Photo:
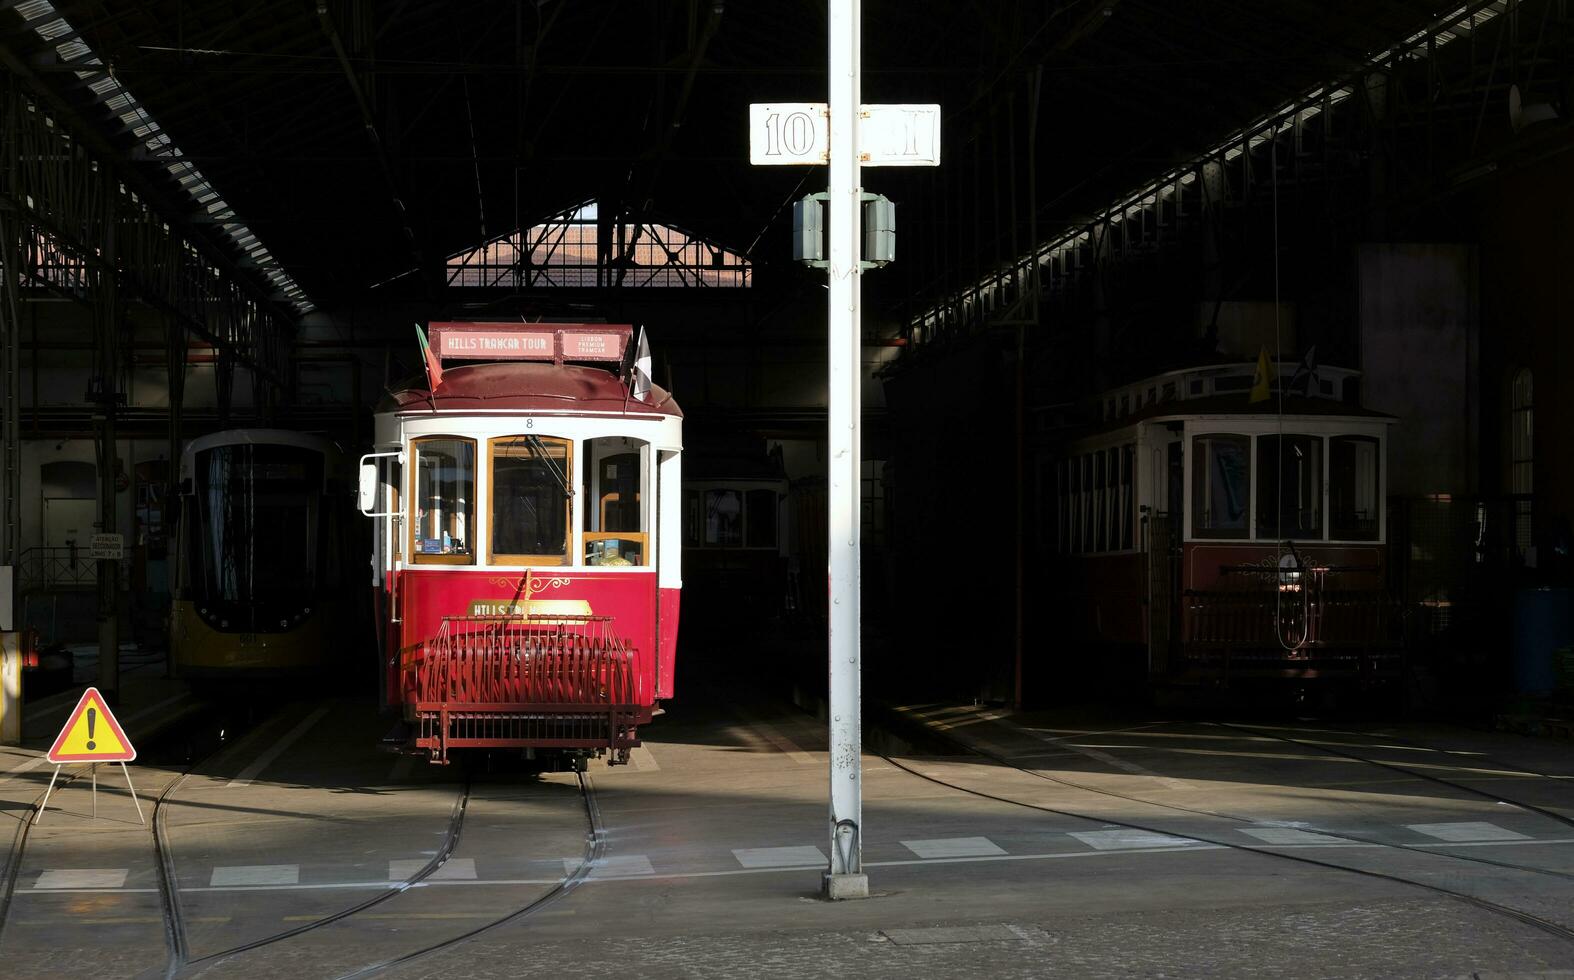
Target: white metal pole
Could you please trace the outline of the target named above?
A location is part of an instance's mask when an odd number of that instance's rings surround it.
[[[860,497],[861,333],[859,305],[861,180],[857,138],[860,110],[860,0],[829,0],[829,239],[828,502],[830,786],[830,862],[823,889],[828,898],[867,897],[868,885],[862,867],[861,812],[860,599]]]

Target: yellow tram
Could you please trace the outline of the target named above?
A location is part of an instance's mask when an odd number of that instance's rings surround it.
[[[182,454],[170,624],[170,655],[178,673],[192,679],[229,680],[316,675],[343,668],[355,638],[358,611],[346,563],[346,520],[351,504],[343,456],[333,443],[315,436],[281,430],[240,428],[195,438]]]

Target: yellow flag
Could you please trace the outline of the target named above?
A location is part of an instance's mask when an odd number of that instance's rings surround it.
[[[1271,381],[1272,367],[1265,347],[1261,348],[1250,394],[1249,402],[1253,404],[1268,400],[1271,396]]]

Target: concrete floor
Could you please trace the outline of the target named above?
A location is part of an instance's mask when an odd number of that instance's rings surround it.
[[[1574,749],[1562,744],[1431,726],[1256,726],[1255,733],[1198,722],[1092,713],[1013,717],[972,708],[911,707],[897,725],[959,744],[865,756],[865,858],[875,898],[831,905],[816,898],[825,852],[825,750],[822,726],[782,702],[706,696],[678,700],[650,729],[631,766],[589,772],[605,831],[604,852],[586,881],[541,910],[384,971],[398,977],[490,977],[635,974],[660,977],[938,976],[1195,977],[1574,977],[1574,941],[1464,899],[1508,907],[1574,931],[1574,828],[1554,818],[1574,816]],[[458,938],[545,896],[586,854],[586,814],[573,776],[473,772],[460,834],[445,865],[417,886],[397,889],[441,849],[466,786],[462,772],[398,759],[375,750],[382,727],[369,705],[334,701],[294,704],[227,745],[172,791],[164,826],[184,926],[181,975],[340,977]],[[114,771],[101,771],[98,821],[92,821],[85,780],[68,785],[26,842],[0,944],[5,976],[161,976],[170,963],[156,853]],[[17,820],[51,770],[37,766],[0,782],[8,815]],[[180,772],[178,764],[131,767],[140,794],[155,798]],[[1320,745],[1457,781],[1489,797],[1326,752]],[[0,779],[27,761],[14,754],[0,759]],[[294,930],[300,934],[241,952],[235,948]],[[328,924],[313,924],[362,904],[363,910]]]

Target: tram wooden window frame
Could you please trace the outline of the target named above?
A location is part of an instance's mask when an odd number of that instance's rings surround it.
[[[1188,433],[1188,454],[1190,458],[1190,486],[1188,496],[1188,525],[1191,539],[1203,541],[1252,541],[1255,521],[1256,463],[1256,437],[1259,433],[1229,429],[1208,429]],[[1205,461],[1198,445],[1202,440],[1219,441],[1226,439],[1238,442],[1244,447],[1247,478],[1242,494],[1245,501],[1243,525],[1239,528],[1199,527],[1203,514],[1212,512],[1203,510],[1203,503],[1199,496],[1198,480],[1209,479],[1211,487],[1211,473],[1204,469],[1201,476],[1197,468],[1200,461],[1206,466],[1212,459],[1212,453]]]
[[[469,443],[472,448],[471,500],[467,502],[466,525],[473,540],[478,526],[475,519],[481,482],[475,469],[474,458],[478,451],[477,440],[471,437],[449,434],[431,434],[413,438],[410,442],[409,503],[412,508],[418,507],[420,496],[415,483],[420,477],[419,455],[421,442],[452,441]],[[476,565],[477,553],[473,546],[467,554],[425,554],[415,548],[415,536],[420,523],[418,513],[407,513],[406,548],[407,560],[414,565]]]
[[[1131,436],[1057,459],[1049,469],[1053,473],[1052,506],[1055,511],[1055,524],[1049,544],[1058,554],[1082,556],[1110,556],[1132,554],[1138,550],[1135,531],[1137,496],[1137,438]]]
[[[496,446],[500,443],[510,441],[522,441],[534,433],[517,433],[487,438],[486,495],[487,509],[486,536],[487,562],[488,566],[551,567],[567,567],[577,564],[575,546],[574,495],[565,494],[565,546],[563,555],[539,555],[496,552],[493,548],[493,533],[495,490]],[[565,453],[562,471],[571,488],[576,486],[574,465],[575,440],[569,437],[540,435],[536,437],[545,445],[563,445]]]

